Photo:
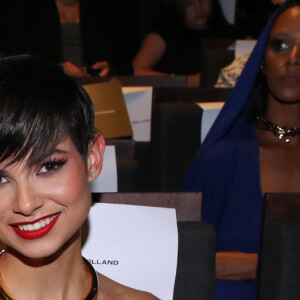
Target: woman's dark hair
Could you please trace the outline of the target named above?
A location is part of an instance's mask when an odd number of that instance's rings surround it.
[[[164,13],[163,15],[167,17],[175,27],[183,27],[185,22],[185,15],[186,9],[185,0],[164,0],[163,3]],[[228,24],[224,16],[220,5],[218,0],[211,0],[211,11],[210,16],[207,23],[208,27],[215,29],[223,26]]]
[[[212,7],[210,17],[208,20],[208,25],[213,28],[221,28],[225,25],[228,25],[228,23],[225,18],[221,7],[219,1],[220,0],[212,0]]]
[[[94,113],[92,101],[82,87],[77,84],[75,80],[65,74],[60,66],[50,63],[40,58],[24,55],[20,56],[8,57],[0,60],[0,162],[6,162],[12,164],[19,162],[29,155],[29,166],[40,162],[50,154],[60,142],[69,136],[86,163],[89,142],[95,137],[94,124]]]
[[[267,111],[268,103],[268,86],[266,77],[262,69],[258,72],[257,77],[251,92],[248,99],[248,103],[246,107],[248,111],[248,117],[251,121],[255,121],[257,116],[265,116]],[[290,8],[294,6],[300,6],[300,0],[290,0],[283,4],[277,18],[285,11]],[[262,65],[263,67],[264,62],[263,60]],[[267,48],[267,43],[266,46]]]

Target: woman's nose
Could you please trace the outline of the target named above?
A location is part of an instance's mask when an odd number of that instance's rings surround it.
[[[298,65],[300,62],[300,49],[299,45],[295,45],[292,49],[289,54],[288,60],[288,64],[291,65],[296,65],[294,64]]]
[[[13,207],[13,211],[18,214],[21,214],[25,216],[29,216],[33,214],[34,212],[35,211],[43,205],[43,199],[39,193],[35,192],[34,188],[29,184],[25,183],[22,183],[17,185]]]

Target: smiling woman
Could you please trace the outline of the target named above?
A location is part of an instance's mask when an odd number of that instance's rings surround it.
[[[94,131],[94,114],[92,102],[85,91],[72,79],[65,74],[62,68],[39,59],[26,56],[16,56],[0,60],[0,146],[0,240],[5,244],[6,248],[0,259],[0,299],[157,299],[150,294],[123,286],[95,272],[91,265],[81,256],[81,226],[86,219],[91,205],[91,195],[89,183],[96,179],[101,171],[104,148],[104,140],[101,134]]]

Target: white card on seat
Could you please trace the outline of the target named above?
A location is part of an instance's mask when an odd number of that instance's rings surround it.
[[[201,143],[203,142],[207,134],[218,115],[224,104],[224,102],[202,102],[197,104],[202,108],[203,112],[202,116],[201,133]]]
[[[222,11],[228,23],[233,24],[234,24],[235,15],[236,7],[236,0],[220,0],[220,5],[222,9]]]
[[[178,238],[176,215],[175,209],[129,205],[115,204],[96,203],[91,209],[88,221],[88,226],[83,226],[83,234],[87,228],[89,232],[82,249],[83,256],[90,260],[97,271],[110,278],[120,283],[133,288],[150,292],[159,298],[165,300],[172,300],[177,266]]]
[[[151,129],[151,123],[152,101],[152,95],[153,87],[122,87],[122,89],[127,109],[133,132],[133,139],[137,141],[150,141]]]
[[[255,46],[257,41],[255,40],[238,40],[236,41],[235,52],[235,58],[237,58],[250,54]]]
[[[103,163],[102,170],[99,177],[93,182],[90,184],[91,190],[92,193],[109,192],[117,192],[118,190],[117,177],[117,166],[116,159],[115,146],[111,145],[107,146],[105,146],[105,150],[103,159]]]

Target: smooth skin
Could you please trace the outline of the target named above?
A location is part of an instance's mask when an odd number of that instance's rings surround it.
[[[86,164],[69,137],[61,142],[56,147],[44,160],[29,168],[27,156],[23,162],[8,166],[4,162],[0,166],[0,233],[1,241],[7,245],[6,252],[1,256],[0,263],[1,276],[2,280],[1,284],[12,297],[19,300],[28,299],[36,300],[51,299],[80,299],[87,291],[90,281],[90,273],[81,256],[81,226],[87,217],[91,204],[91,196],[89,184],[98,177],[101,171],[105,143],[102,135],[98,134],[89,147],[87,162]],[[151,294],[135,290],[117,283],[98,273],[99,283],[99,292],[96,299],[157,299]],[[53,228],[44,236],[31,240],[27,240],[19,236],[12,228],[16,223],[31,222],[52,214],[58,214],[59,216]],[[96,174],[95,178],[90,174]]]

